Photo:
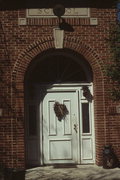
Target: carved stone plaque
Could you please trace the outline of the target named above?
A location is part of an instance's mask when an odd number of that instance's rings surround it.
[[[34,18],[36,17],[41,18],[45,18],[56,17],[53,13],[53,9],[27,9],[27,17],[30,18]],[[90,13],[89,8],[66,8],[65,11],[65,13],[63,17],[79,17],[77,18],[81,17],[79,18],[86,17],[90,17]]]

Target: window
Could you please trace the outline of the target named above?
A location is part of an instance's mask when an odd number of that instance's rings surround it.
[[[89,103],[82,103],[82,129],[83,133],[90,133],[90,128],[89,115]]]

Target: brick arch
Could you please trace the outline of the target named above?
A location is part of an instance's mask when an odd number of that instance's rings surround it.
[[[12,75],[12,79],[13,81],[17,81],[17,79],[22,79],[23,82],[25,72],[29,64],[36,56],[42,52],[51,48],[55,48],[54,45],[54,40],[52,36],[49,36],[49,37],[41,39],[42,40],[37,41],[32,44],[28,46],[29,47],[20,53],[22,54],[19,54],[18,58],[15,63],[13,68]],[[84,58],[88,61],[91,66],[94,73],[99,72],[99,76],[100,74],[102,79],[103,76],[102,69],[103,65],[101,60],[100,59],[99,55],[96,53],[94,49],[93,49],[89,46],[85,44],[80,39],[80,38],[66,36],[64,39],[64,48],[71,49],[75,51],[84,56]]]
[[[35,57],[42,52],[50,48],[54,48],[54,41],[53,37],[49,36],[46,38],[44,38],[37,41],[32,44],[29,45],[28,48],[27,48],[19,54],[18,58],[14,64],[13,70],[12,73],[12,80],[17,80],[18,75],[20,78],[20,76],[24,78],[24,74],[29,64],[32,60]]]
[[[64,47],[67,48],[74,50],[80,54],[84,56],[84,58],[88,61],[92,68],[93,72],[93,73],[100,72],[98,73],[102,76],[100,77],[103,77],[103,71],[102,73],[103,64],[101,60],[100,59],[99,54],[95,53],[97,52],[87,44],[86,44],[79,38],[66,36],[65,40]]]

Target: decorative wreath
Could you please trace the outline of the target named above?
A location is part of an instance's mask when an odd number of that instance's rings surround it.
[[[65,104],[60,104],[59,102],[55,102],[54,107],[54,111],[56,115],[57,116],[59,121],[62,121],[60,120],[65,119],[66,115],[69,113],[67,108]]]

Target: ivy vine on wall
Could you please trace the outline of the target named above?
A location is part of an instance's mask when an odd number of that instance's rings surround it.
[[[120,0],[118,1],[117,2],[117,22],[114,23],[116,24],[113,24],[111,29],[110,32],[109,45],[110,43],[110,49],[112,53],[111,64],[107,66],[107,73],[108,77],[110,77],[113,83],[113,87],[111,93],[112,99],[116,101],[119,101],[120,99]]]

